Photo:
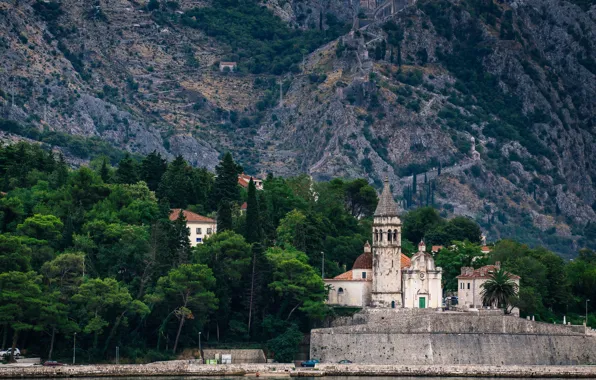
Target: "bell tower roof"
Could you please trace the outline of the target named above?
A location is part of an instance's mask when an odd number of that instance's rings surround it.
[[[384,187],[374,214],[374,216],[398,216],[398,208],[390,189],[388,177],[386,175],[384,182]]]

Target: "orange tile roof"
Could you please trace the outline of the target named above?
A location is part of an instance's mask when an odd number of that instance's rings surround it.
[[[199,222],[216,223],[216,221],[215,220],[198,214],[187,210],[182,211],[185,217],[187,222]],[[180,213],[181,209],[177,208],[179,209],[172,209],[169,218],[171,221],[175,221],[178,217]]]
[[[366,279],[364,279],[358,276],[354,277],[354,270],[350,270],[337,276],[332,279],[325,279],[325,281],[329,280],[334,281],[332,280],[337,280],[362,281],[372,281],[372,277],[371,279],[369,275]]]
[[[402,253],[401,256],[401,266],[402,268],[409,267],[411,264],[411,260],[409,257]]]
[[[241,205],[240,209],[243,210],[247,210],[247,202],[245,202]]]
[[[443,248],[443,246],[441,245],[434,245],[436,246],[432,246],[431,251],[432,252],[437,252]]]

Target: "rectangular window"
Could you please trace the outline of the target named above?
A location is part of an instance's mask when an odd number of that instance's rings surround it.
[[[366,279],[366,272],[362,272],[362,279]]]
[[[470,287],[470,283],[467,283],[467,288],[469,291]]]
[[[200,242],[203,240],[200,238],[196,238],[196,242]]]
[[[202,234],[202,229],[200,228],[196,228],[196,234]]]
[[[207,228],[207,234],[212,234],[212,228]]]

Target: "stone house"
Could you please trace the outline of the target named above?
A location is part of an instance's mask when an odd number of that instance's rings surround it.
[[[255,185],[256,190],[263,190],[263,180],[253,176],[248,175],[244,173],[243,173],[239,175],[238,176],[238,184],[242,187],[247,189],[251,178],[252,178],[253,181]]]
[[[458,301],[460,306],[464,308],[476,308],[478,309],[483,307],[482,292],[482,284],[489,280],[496,271],[500,270],[500,262],[497,262],[493,265],[487,265],[477,269],[470,267],[461,267],[461,274],[457,276],[458,282]],[[520,277],[511,273],[507,273],[512,281],[516,283],[519,289]]]
[[[404,301],[403,306],[406,308],[438,308],[442,307],[442,287],[441,283],[442,275],[442,269],[436,267],[433,256],[426,252],[426,246],[422,240],[418,247],[418,251],[411,259],[411,264],[402,270],[402,274],[404,294]]]
[[[237,67],[237,63],[235,62],[223,62],[223,61],[219,63],[219,68],[220,72],[228,71],[232,72],[236,71]]]
[[[175,221],[179,216],[181,211],[186,219],[186,224],[190,232],[189,238],[191,246],[195,246],[198,244],[202,244],[205,239],[217,232],[217,224],[216,220],[209,218],[187,210],[176,209],[172,209],[169,218],[171,221]]]

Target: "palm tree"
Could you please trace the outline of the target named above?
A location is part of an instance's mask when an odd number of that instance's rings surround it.
[[[498,307],[502,307],[507,311],[510,299],[517,293],[518,285],[511,279],[509,274],[502,269],[500,269],[493,273],[489,280],[481,285],[482,289],[483,289],[481,293],[484,305],[497,305]]]

